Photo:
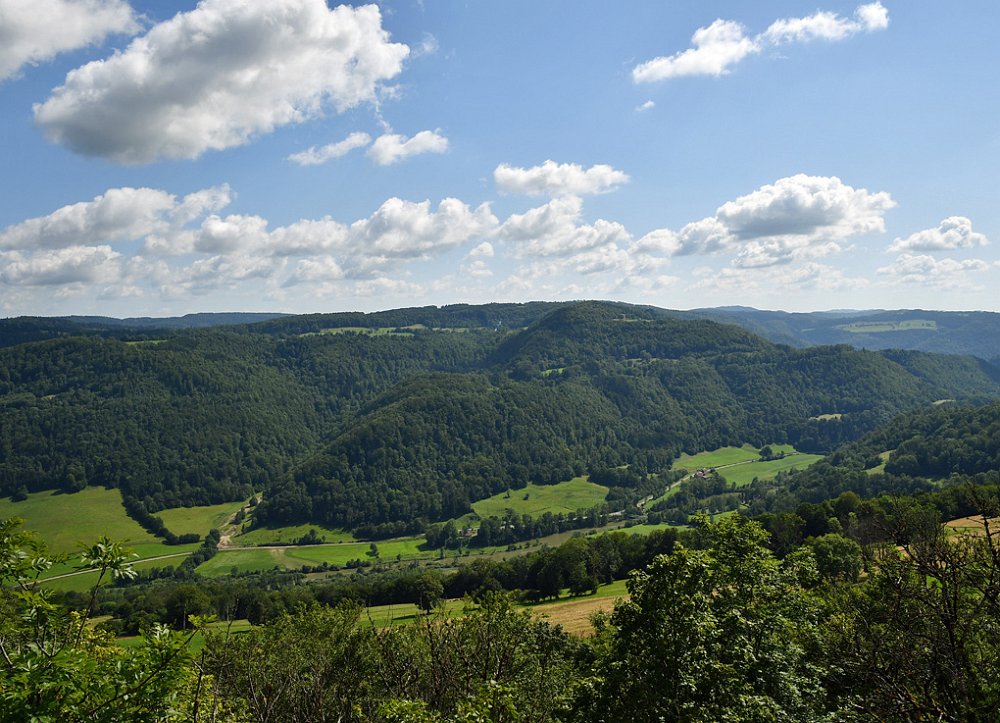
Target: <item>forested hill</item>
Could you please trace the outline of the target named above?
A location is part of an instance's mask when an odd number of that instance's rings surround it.
[[[663,470],[678,453],[741,443],[793,442],[801,449],[823,451],[870,430],[899,412],[948,396],[991,396],[999,391],[997,371],[975,359],[908,353],[886,354],[853,350],[843,345],[800,350],[774,345],[733,326],[663,317],[656,311],[611,304],[587,302],[558,308],[531,327],[501,341],[481,371],[423,376],[398,386],[363,410],[352,426],[275,488],[258,512],[260,519],[285,522],[308,518],[339,525],[445,518],[468,512],[470,501],[525,484],[558,482],[580,473],[627,465],[638,473]]]
[[[866,498],[884,494],[905,494],[928,491],[969,482],[980,484],[1000,484],[1000,401],[981,406],[969,406],[950,403],[926,407],[901,415],[858,440],[844,445],[833,454],[807,469],[781,476],[774,483],[762,483],[749,492],[749,499],[756,510],[792,510],[803,503],[819,503],[850,491]]]
[[[692,310],[691,315],[739,325],[772,341],[797,346],[844,344],[870,349],[904,349],[941,353],[971,355],[996,363],[1000,362],[1000,314],[980,311],[952,312],[921,310],[838,311],[801,313],[767,311],[743,307]]]
[[[0,349],[0,494],[98,484],[118,487],[153,511],[162,507],[237,499],[264,489],[260,519],[318,521],[346,525],[445,518],[466,511],[473,500],[528,482],[556,482],[581,472],[629,464],[636,475],[664,469],[676,454],[728,444],[793,442],[801,449],[827,451],[870,430],[900,412],[944,398],[986,399],[1000,396],[997,369],[974,359],[917,353],[857,351],[844,346],[797,349],[773,344],[735,326],[680,318],[655,309],[586,301],[578,304],[499,304],[399,310],[366,315],[339,314],[281,318],[224,329],[161,330],[157,335],[119,338],[101,334],[19,344]]]

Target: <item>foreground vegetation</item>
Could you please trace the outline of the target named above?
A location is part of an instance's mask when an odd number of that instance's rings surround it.
[[[948,535],[926,508],[909,504],[889,520],[904,549],[892,544],[862,546],[840,535],[821,537],[779,558],[769,547],[769,535],[758,523],[736,516],[713,523],[706,521],[628,578],[628,598],[594,619],[595,635],[583,641],[513,606],[505,595],[484,590],[468,601],[461,615],[427,613],[407,626],[367,626],[356,603],[304,607],[233,635],[197,615],[185,621],[195,629],[183,635],[153,625],[138,642],[122,648],[88,625],[84,616],[55,604],[32,583],[44,561],[44,550],[12,520],[0,525],[2,591],[0,626],[0,715],[4,720],[433,721],[532,721],[907,720],[988,721],[1000,714],[1000,607],[995,584],[1000,556],[994,534]],[[129,577],[124,550],[105,540],[86,550],[83,560],[102,576]],[[186,644],[197,633],[206,643],[195,655]],[[978,500],[996,512],[995,492]]]

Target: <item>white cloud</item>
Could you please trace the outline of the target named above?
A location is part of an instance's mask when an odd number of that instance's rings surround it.
[[[960,216],[952,216],[943,220],[937,228],[921,230],[912,234],[906,238],[897,238],[889,248],[890,252],[952,250],[962,248],[971,248],[986,245],[988,241],[985,235],[973,231],[970,219]]]
[[[354,222],[350,227],[347,243],[352,254],[383,256],[387,258],[413,258],[444,252],[474,239],[494,234],[498,223],[487,202],[474,209],[457,199],[448,197],[440,202],[436,211],[431,211],[429,201],[417,203],[393,198],[388,200],[369,218]]]
[[[781,179],[720,206],[715,215],[687,224],[678,233],[668,229],[655,229],[632,244],[631,252],[639,256],[656,257],[715,254],[730,251],[738,251],[733,260],[734,265],[747,268],[776,265],[799,259],[824,257],[842,251],[842,243],[853,236],[885,231],[884,213],[896,204],[886,192],[873,193],[846,185],[838,177],[821,177],[799,174]]]
[[[845,184],[838,177],[816,177],[799,174],[762,187],[752,193],[728,202],[717,209],[716,218],[733,236],[745,244],[735,263],[744,266],[759,266],[783,263],[795,258],[825,256],[842,250],[840,243],[853,236],[885,231],[884,213],[896,205],[887,192],[872,193],[865,189],[856,189]]]
[[[313,146],[306,150],[288,156],[288,160],[303,166],[318,165],[323,164],[331,160],[342,157],[354,149],[366,146],[371,143],[371,136],[363,132],[353,132],[344,140],[317,148]]]
[[[651,100],[648,100],[643,103],[635,108],[636,112],[643,112],[651,109],[655,107],[655,102]]]
[[[542,206],[530,210],[523,214],[512,215],[502,225],[499,232],[502,239],[512,243],[520,256],[552,257],[570,257],[605,246],[617,246],[619,242],[625,243],[631,240],[627,230],[620,224],[599,219],[592,225],[580,225],[578,222],[582,214],[582,200],[575,196],[562,196],[554,199]]]
[[[861,32],[870,32],[888,28],[888,12],[880,2],[860,6],[856,9],[854,20],[843,17],[828,11],[818,11],[809,17],[781,19],[774,22],[761,36],[768,44],[779,45],[793,42],[804,43],[817,39],[831,41],[841,40]]]
[[[26,64],[34,64],[50,60],[58,54],[102,42],[108,35],[122,33],[132,34],[139,30],[133,10],[125,0],[0,0],[0,81],[14,76]]]
[[[299,261],[295,269],[285,282],[285,287],[304,283],[318,283],[336,281],[345,278],[345,273],[333,256],[320,256]]]
[[[157,25],[116,55],[76,68],[45,102],[35,106],[35,119],[48,138],[85,155],[99,156],[123,163],[145,163],[161,158],[194,158],[209,150],[217,150],[245,144],[255,135],[321,116],[331,106],[339,112],[376,99],[379,84],[399,74],[409,50],[405,44],[391,43],[376,6],[328,8],[324,0],[283,0],[279,2],[244,2],[240,0],[203,0],[196,8]]]
[[[697,29],[692,37],[693,48],[665,57],[658,57],[637,66],[632,71],[633,81],[637,83],[658,81],[681,76],[702,75],[719,76],[728,72],[728,68],[751,54],[759,51],[759,47],[755,41],[745,35],[744,28],[740,23],[718,19],[709,26]]]
[[[493,258],[495,251],[493,246],[489,241],[484,241],[472,249],[467,255],[466,259],[476,259]]]
[[[761,52],[768,47],[776,47],[793,43],[805,43],[815,40],[839,41],[861,32],[871,32],[887,29],[889,22],[887,9],[878,2],[857,6],[853,20],[828,11],[819,11],[807,17],[778,19],[762,33],[754,37],[747,35],[743,25],[735,21],[718,19],[707,27],[699,28],[692,36],[692,48],[667,56],[661,56],[638,65],[631,71],[634,83],[652,82],[685,76],[721,76],[750,55]]]
[[[390,165],[413,156],[425,153],[444,153],[448,148],[449,140],[435,131],[424,130],[419,132],[408,140],[404,135],[394,134],[385,134],[377,138],[367,152],[374,162],[383,166]]]
[[[57,248],[128,240],[166,229],[169,225],[166,215],[177,208],[176,197],[163,191],[147,188],[117,188],[111,189],[89,201],[65,206],[46,216],[33,218],[11,226],[0,233],[0,248]]]
[[[968,273],[987,271],[991,268],[989,263],[980,259],[959,260],[950,258],[936,259],[929,255],[902,254],[891,264],[878,269],[876,273],[893,278],[900,283],[921,285],[938,289],[973,288],[968,280]]]
[[[72,246],[25,255],[18,252],[0,253],[0,281],[13,286],[62,286],[74,284],[106,283],[117,278],[120,271],[120,254],[107,245],[95,246]]]
[[[597,164],[585,170],[580,164],[560,164],[548,159],[542,165],[529,168],[512,167],[506,164],[499,165],[494,171],[494,182],[502,192],[532,196],[592,195],[611,191],[630,180],[628,175],[605,164]]]

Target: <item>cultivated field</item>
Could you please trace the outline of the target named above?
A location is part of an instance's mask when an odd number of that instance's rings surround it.
[[[555,485],[542,485],[530,484],[524,488],[498,494],[472,504],[474,511],[481,517],[497,516],[502,517],[508,509],[517,514],[528,514],[538,517],[546,512],[555,513],[573,513],[578,510],[590,508],[600,504],[605,500],[609,488],[591,482],[585,477],[578,477]]]

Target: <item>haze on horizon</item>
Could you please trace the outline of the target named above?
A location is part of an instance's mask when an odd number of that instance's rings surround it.
[[[34,0],[0,0],[0,101],[4,122],[0,217],[0,315],[174,316],[205,311],[337,312],[435,304],[603,298],[681,309],[730,305],[797,311],[855,308],[920,308],[1000,311],[999,94],[993,77],[1000,55],[993,36],[1000,8],[984,0],[952,5],[895,2],[635,3],[510,2],[498,5],[388,1],[377,5],[333,7],[321,0],[256,3],[243,0]]]

